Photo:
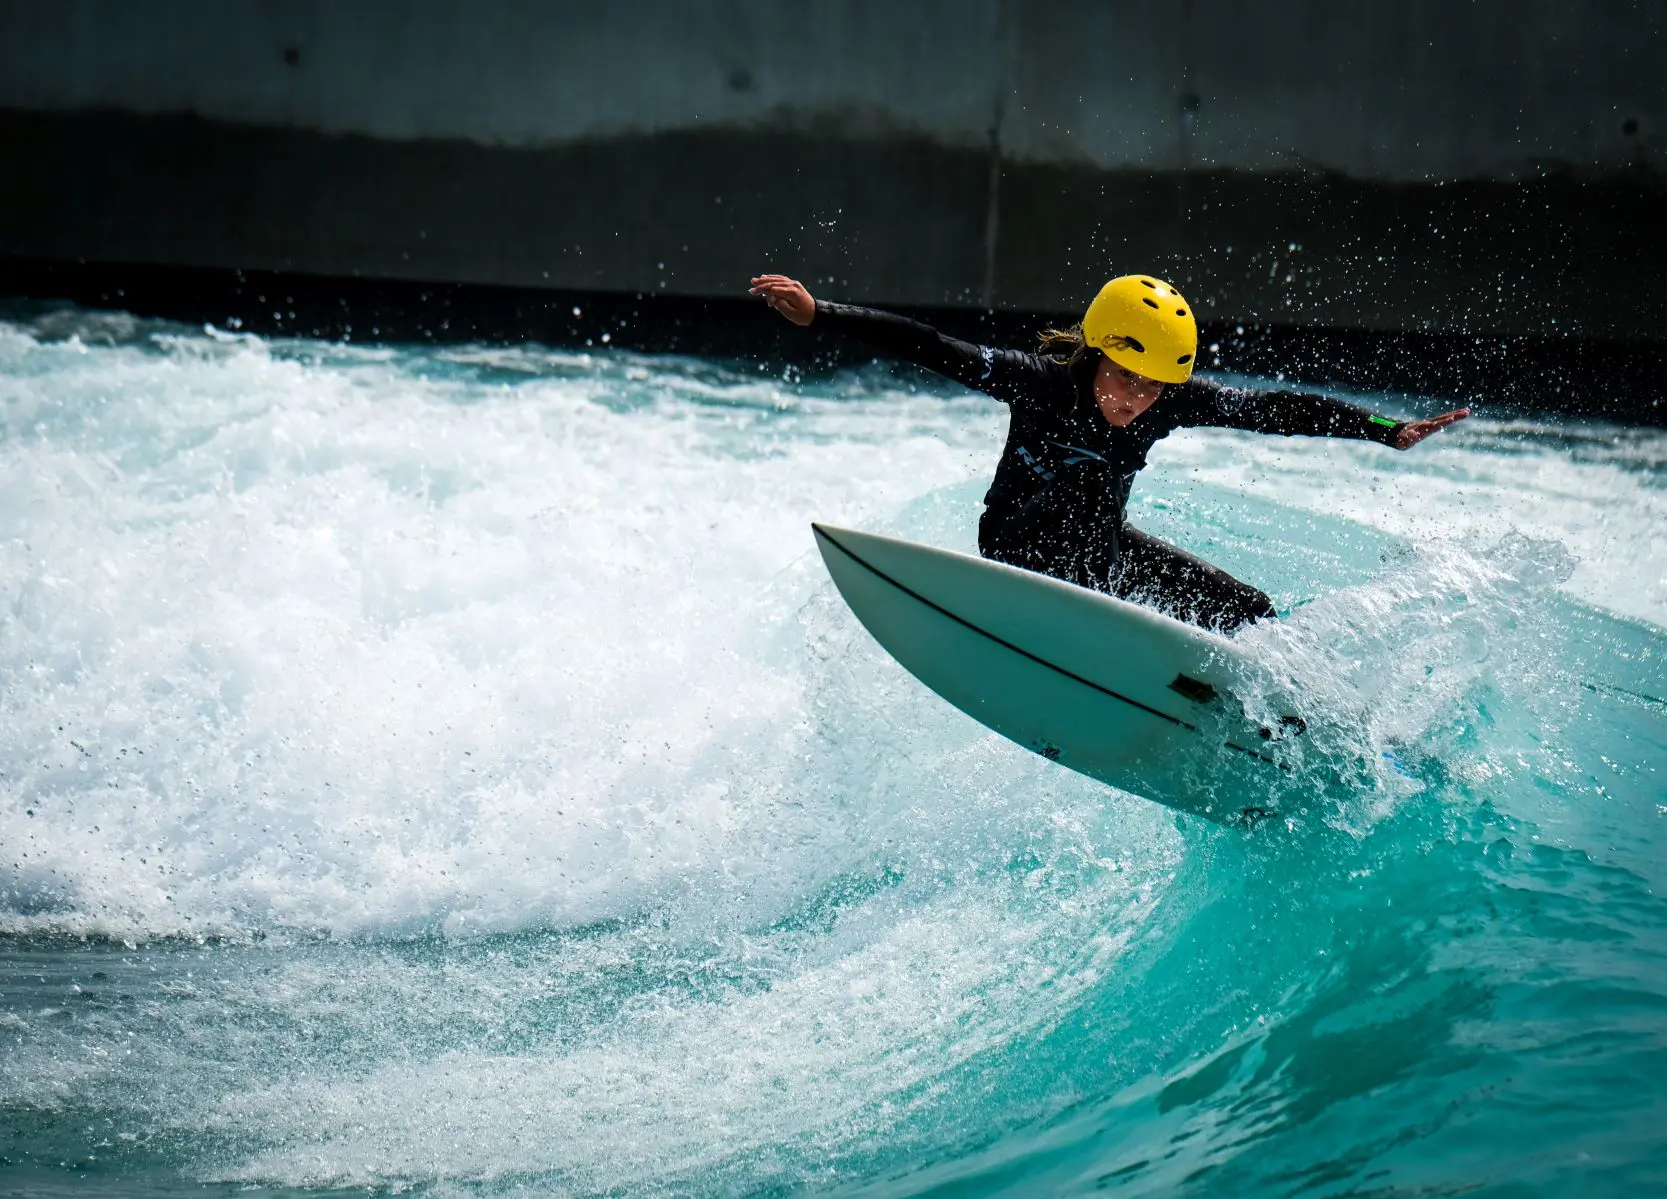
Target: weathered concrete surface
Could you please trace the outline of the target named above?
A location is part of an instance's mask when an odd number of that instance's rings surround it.
[[[830,295],[886,303],[1074,311],[1109,273],[1145,269],[1173,276],[1206,319],[1487,335],[1667,341],[1666,161],[1659,123],[1667,112],[1667,35],[1657,6],[1626,3],[1275,4],[849,0],[839,5],[453,3],[244,3],[0,3],[0,255],[701,296],[734,294],[757,269],[793,270]]]
[[[695,129],[813,129],[836,138],[910,134],[953,145],[987,146],[993,130],[1006,159],[1168,170],[1199,166],[1260,171],[1304,167],[1387,181],[1532,175],[1547,167],[1609,170],[1644,161],[1663,167],[1663,21],[1660,6],[1640,0],[1432,0],[1339,4],[1332,0],[1050,0],[852,0],[820,5],[757,4],[751,0],[637,0],[633,4],[444,0],[147,0],[8,0],[0,5],[0,108],[111,109],[407,140],[458,139],[489,145],[539,145]]]

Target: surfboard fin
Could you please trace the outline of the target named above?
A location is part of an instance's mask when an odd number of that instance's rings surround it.
[[[1179,673],[1173,681],[1168,685],[1171,690],[1198,704],[1206,704],[1212,702],[1218,696],[1215,688],[1207,682]]]
[[[1283,740],[1287,734],[1299,736],[1307,731],[1307,722],[1299,716],[1293,715],[1284,715],[1279,718],[1280,729],[1276,730],[1267,726],[1260,727],[1259,734],[1263,740]]]

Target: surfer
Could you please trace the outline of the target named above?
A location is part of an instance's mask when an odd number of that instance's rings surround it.
[[[1191,308],[1174,287],[1151,276],[1134,275],[1113,279],[1102,288],[1078,326],[1042,332],[1040,353],[980,346],[941,334],[924,323],[875,309],[815,300],[801,283],[782,274],[753,277],[750,291],[795,325],[826,327],[857,337],[881,351],[929,369],[1009,404],[1010,431],[980,518],[978,542],[982,556],[1169,611],[1190,622],[1227,632],[1276,613],[1268,595],[1198,557],[1130,526],[1125,515],[1132,484],[1154,443],[1180,427],[1215,426],[1271,433],[1362,439],[1404,450],[1470,414],[1466,407],[1424,420],[1398,421],[1326,396],[1292,391],[1239,388],[1192,376],[1198,336]]]

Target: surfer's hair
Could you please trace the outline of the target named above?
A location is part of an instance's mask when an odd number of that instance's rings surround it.
[[[1042,352],[1074,367],[1087,355],[1096,351],[1087,345],[1080,322],[1066,329],[1046,328],[1039,333]]]

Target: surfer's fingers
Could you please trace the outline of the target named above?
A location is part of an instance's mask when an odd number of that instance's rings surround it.
[[[1394,445],[1399,449],[1407,449],[1435,433],[1470,415],[1470,410],[1466,408],[1449,412],[1421,421],[1409,422],[1403,426],[1397,436]]]
[[[804,285],[795,280],[786,280],[762,285],[756,290],[762,293],[776,296],[785,299],[792,299],[804,302],[809,302],[810,294]]]
[[[1416,423],[1412,426],[1415,441],[1424,439],[1434,434],[1464,418],[1468,414],[1468,410],[1463,410],[1443,414]]]
[[[750,289],[751,294],[764,296],[768,298],[786,299],[799,294],[805,294],[803,286],[793,281],[788,281],[760,283]]]

